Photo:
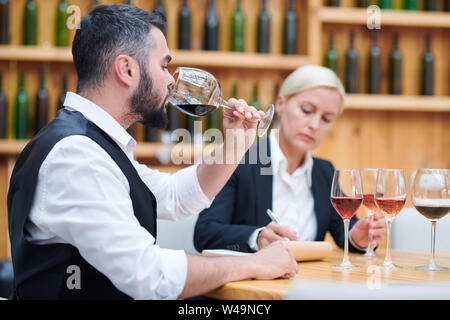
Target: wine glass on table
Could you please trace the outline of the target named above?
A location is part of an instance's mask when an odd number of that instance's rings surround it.
[[[168,104],[176,107],[181,111],[193,117],[198,117],[206,115],[221,107],[235,110],[227,101],[223,100],[220,84],[212,74],[200,69],[183,67],[178,67],[174,74],[175,82],[170,90],[168,100]],[[271,124],[274,113],[274,105],[270,104],[265,112],[265,116],[259,119],[257,132],[259,137],[264,136]]]
[[[376,180],[378,169],[372,168],[365,168],[361,169],[360,168],[361,174],[363,193],[363,201],[362,205],[366,214],[372,223],[374,214],[379,210],[375,202],[375,194]],[[372,243],[373,239],[371,234],[369,234],[369,243],[366,252],[363,256],[358,256],[358,259],[363,260],[379,260],[380,258],[375,254],[374,249]]]
[[[391,258],[391,227],[394,219],[402,209],[406,201],[406,188],[403,170],[397,169],[379,169],[377,175],[375,194],[375,202],[383,214],[387,225],[387,246],[385,259],[381,267],[386,270],[391,270],[400,269],[401,267],[394,264]]]
[[[415,268],[421,270],[433,271],[450,270],[449,268],[437,265],[435,262],[435,249],[436,227],[437,221],[449,213],[450,209],[450,170],[446,169],[419,169],[415,174],[412,185],[412,200],[415,207],[423,216],[430,220],[432,229],[431,230],[431,258],[428,265],[420,266]]]
[[[354,270],[361,267],[352,264],[349,259],[348,250],[348,244],[349,224],[351,219],[360,206],[363,200],[363,195],[360,171],[356,169],[342,169],[340,170],[335,170],[333,178],[330,197],[333,206],[342,218],[344,223],[345,236],[344,249],[344,256],[341,264],[332,266],[332,268],[342,270]]]

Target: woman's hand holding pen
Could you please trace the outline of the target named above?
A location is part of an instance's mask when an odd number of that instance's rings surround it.
[[[264,229],[260,231],[257,239],[257,243],[259,250],[267,246],[273,242],[280,240],[284,240],[284,238],[288,238],[290,240],[294,241],[298,241],[297,235],[295,231],[288,227],[280,225],[274,222],[270,222]]]

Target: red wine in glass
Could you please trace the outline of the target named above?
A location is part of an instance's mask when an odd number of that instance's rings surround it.
[[[360,206],[363,200],[363,199],[359,198],[337,197],[331,197],[331,201],[334,207],[343,219],[347,219],[350,220]]]
[[[376,203],[382,212],[384,213],[385,217],[391,219],[396,217],[399,213],[403,207],[406,202],[406,198],[376,198]]]

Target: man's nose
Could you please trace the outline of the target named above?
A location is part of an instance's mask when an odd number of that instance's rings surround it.
[[[169,73],[169,77],[168,88],[170,88],[174,85],[175,81],[174,77],[170,74]]]

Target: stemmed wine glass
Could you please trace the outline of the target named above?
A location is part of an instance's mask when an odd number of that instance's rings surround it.
[[[360,169],[361,173],[363,193],[363,202],[362,204],[365,209],[366,214],[372,223],[374,214],[379,210],[375,202],[375,194],[376,180],[378,169],[370,168],[364,168]],[[369,234],[369,243],[366,252],[363,256],[359,256],[358,259],[365,260],[379,260],[380,258],[375,254],[374,249],[372,243],[373,239],[371,234]]]
[[[216,78],[208,72],[200,69],[184,67],[178,67],[174,74],[175,82],[169,93],[168,101],[169,105],[177,107],[181,111],[191,116],[196,117],[204,116],[212,112],[220,107],[235,109],[227,101],[223,100],[220,85]],[[271,103],[265,112],[265,116],[258,120],[258,136],[261,137],[266,133],[272,121],[275,107]]]
[[[352,264],[349,259],[348,250],[348,244],[349,224],[351,219],[363,201],[363,195],[360,171],[356,169],[342,169],[340,170],[335,170],[332,183],[331,192],[331,201],[333,206],[343,219],[344,223],[345,236],[344,251],[344,256],[341,264],[332,266],[332,268],[342,270],[354,270],[361,267]]]
[[[406,189],[403,170],[397,169],[379,169],[377,174],[375,194],[375,202],[383,214],[387,225],[387,246],[385,259],[381,267],[386,270],[392,270],[399,269],[402,267],[395,265],[392,261],[390,252],[391,250],[391,227],[394,219],[402,209],[406,201]]]
[[[436,227],[437,221],[449,213],[450,209],[450,170],[446,169],[418,169],[412,182],[412,200],[415,207],[422,215],[431,221],[432,230],[431,235],[431,258],[428,265],[420,266],[416,267],[416,269],[430,271],[449,270],[449,268],[437,265],[435,262],[435,245]]]

